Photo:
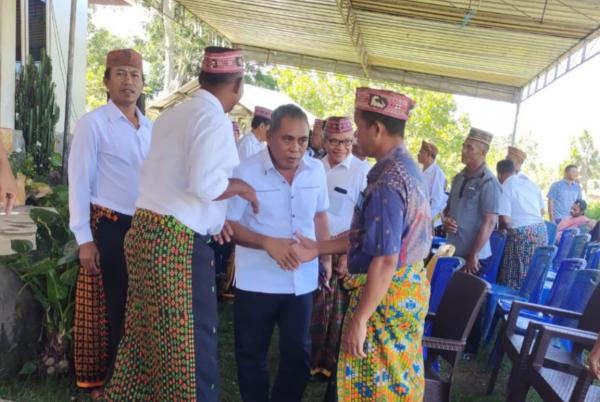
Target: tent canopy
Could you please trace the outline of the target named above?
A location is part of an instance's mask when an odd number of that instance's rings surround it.
[[[192,13],[218,31],[234,45],[246,49],[248,59],[266,63],[297,66],[398,82],[402,84],[440,91],[463,94],[518,103],[522,96],[521,89],[563,56],[600,34],[600,2],[589,0],[437,0],[380,0],[261,0],[247,1],[225,0],[176,0]]]

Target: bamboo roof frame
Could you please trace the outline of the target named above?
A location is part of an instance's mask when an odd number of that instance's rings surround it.
[[[288,65],[394,82],[427,89],[518,103],[529,95],[532,81],[539,90],[537,82],[548,71],[600,33],[600,1],[586,0],[284,0],[273,1],[269,0],[242,1],[238,0],[176,0],[185,8],[216,30],[235,46],[246,49],[248,59],[262,63]]]

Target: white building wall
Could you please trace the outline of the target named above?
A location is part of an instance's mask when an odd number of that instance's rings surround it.
[[[0,0],[0,127],[10,128],[14,128],[14,109],[15,77],[16,30],[16,1]]]

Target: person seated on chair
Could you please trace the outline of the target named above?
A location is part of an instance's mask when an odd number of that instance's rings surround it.
[[[587,203],[582,199],[578,199],[572,204],[570,211],[570,216],[563,218],[558,225],[556,238],[556,242],[559,242],[562,235],[562,233],[565,229],[576,228],[582,229],[582,231],[587,232],[591,230],[597,222],[585,216],[585,211],[587,207]]]

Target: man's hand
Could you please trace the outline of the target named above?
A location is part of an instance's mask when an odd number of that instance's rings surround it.
[[[458,226],[456,220],[450,217],[444,217],[443,220],[443,226],[444,230],[448,233],[456,233],[458,229]]]
[[[6,165],[9,167],[2,166],[2,169],[0,171],[0,199],[3,203],[5,212],[7,215],[11,213],[14,205],[17,193],[17,187],[16,182],[9,165]]]
[[[594,346],[588,357],[589,370],[595,375],[597,379],[600,379],[600,336]]]
[[[367,333],[367,326],[365,321],[361,321],[354,317],[351,321],[341,341],[343,349],[345,352],[360,358],[365,358],[366,354],[364,350],[364,345]]]
[[[464,267],[463,266],[463,271],[470,274],[475,274],[480,270],[480,266],[479,259],[474,255],[468,255],[466,259]]]
[[[305,262],[310,261],[314,259],[318,256],[317,242],[304,236],[297,232],[295,235],[299,241],[293,245],[294,253],[300,258],[301,262]]]
[[[342,278],[346,276],[348,272],[347,258],[347,254],[344,254],[339,257],[337,266],[335,267],[334,268],[334,273],[340,278]]]
[[[100,254],[94,242],[92,241],[80,245],[79,250],[79,258],[82,266],[88,269],[93,273],[98,274],[100,273]]]
[[[330,291],[332,290],[330,284],[330,283],[332,276],[332,261],[330,256],[325,256],[327,257],[321,257],[320,262],[324,269],[324,272],[323,285],[326,290]]]
[[[303,262],[296,254],[292,246],[294,245],[295,241],[291,239],[269,237],[265,237],[262,247],[278,264],[283,270],[295,270]]]
[[[249,202],[255,215],[259,212],[259,203],[256,194],[255,189],[245,182],[240,180],[240,182],[242,189],[238,195]]]
[[[234,232],[229,222],[225,221],[224,225],[220,233],[221,234],[218,234],[213,236],[213,240],[217,242],[221,245],[231,242],[234,234]]]

